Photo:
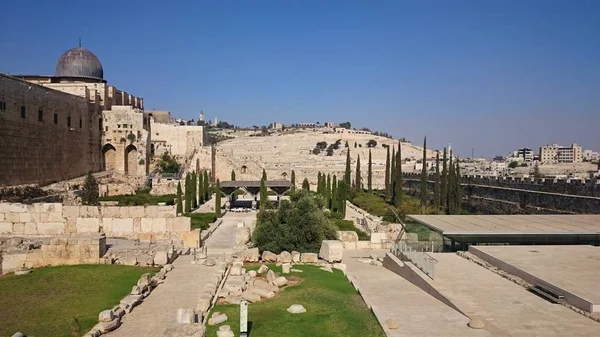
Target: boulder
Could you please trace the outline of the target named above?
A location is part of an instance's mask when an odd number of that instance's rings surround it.
[[[100,322],[93,328],[98,330],[103,334],[107,333],[114,330],[120,326],[120,318],[116,318],[109,322]]]
[[[306,310],[302,305],[298,304],[293,304],[286,310],[290,313],[295,314],[305,313],[306,311]]]
[[[195,315],[194,310],[190,309],[181,308],[177,310],[177,323],[182,324],[190,324],[195,323]]]
[[[120,306],[128,313],[138,304],[141,302],[142,296],[140,295],[128,295],[120,301]]]
[[[155,253],[154,258],[154,264],[157,265],[165,265],[169,263],[167,251],[159,251]]]
[[[281,276],[274,279],[273,284],[279,287],[280,287],[284,286],[288,284],[288,280],[285,277]]]
[[[258,262],[260,257],[260,256],[258,248],[251,248],[243,251],[240,256],[244,262]]]
[[[136,285],[134,286],[133,286],[131,291],[130,294],[133,295],[138,295],[142,294],[143,290],[140,286]]]
[[[223,313],[219,313],[218,315],[214,315],[213,313],[212,317],[208,320],[208,325],[217,325],[222,323],[228,320],[228,319],[227,315]]]
[[[337,240],[323,240],[322,243],[319,254],[319,257],[331,263],[336,262],[341,262],[343,255],[343,251],[344,251],[342,242]]]
[[[18,332],[14,334],[13,333],[12,337],[25,337],[25,335],[24,335],[20,332]]]
[[[282,264],[282,273],[284,274],[288,274],[290,273],[291,265],[290,263],[286,263]]]
[[[125,314],[125,310],[122,308],[118,306],[112,309],[114,317],[122,318]]]
[[[267,272],[270,269],[265,265],[264,264],[260,266],[257,272],[260,274]]]
[[[291,263],[292,261],[292,257],[290,253],[286,251],[284,251],[280,253],[278,257],[278,262],[285,263]]]
[[[306,263],[317,263],[318,261],[318,255],[315,253],[302,253],[301,256],[301,262]]]
[[[400,328],[399,327],[398,323],[394,320],[390,319],[387,319],[385,322],[388,328],[392,330],[396,329]]]
[[[241,302],[241,298],[237,296],[230,295],[225,298],[225,301],[230,304],[232,304],[239,305]]]
[[[254,288],[257,288],[270,290],[272,286],[273,285],[263,280],[257,279],[256,278],[253,283]]]
[[[241,298],[246,300],[252,303],[261,301],[261,297],[253,292],[247,290],[242,293]]]
[[[144,275],[143,273],[137,283],[138,286],[143,289],[144,288],[150,285],[151,281],[151,276],[149,273],[145,273]]]
[[[162,267],[164,268],[166,272],[170,272],[173,268],[173,265],[171,264],[167,264]]]
[[[251,271],[248,271],[248,275],[251,277],[256,277],[257,275],[257,271],[253,270],[249,270]]]
[[[275,275],[273,271],[271,270],[270,269],[267,273],[267,281],[271,284],[273,284],[274,278],[275,280]]]
[[[338,239],[343,242],[355,242],[359,240],[358,235],[355,231],[337,231]]]
[[[262,254],[262,261],[267,262],[277,262],[277,260],[278,256],[275,254],[269,251],[264,251]]]
[[[252,290],[252,292],[258,295],[262,298],[269,299],[275,297],[275,292],[265,289],[260,288],[256,288]]]
[[[217,331],[217,337],[235,337],[234,332],[230,330],[221,330]],[[225,326],[221,326],[220,329],[224,327]]]
[[[301,255],[300,253],[296,251],[292,251],[291,254],[293,263],[297,263],[301,261]]]
[[[304,270],[296,269],[293,268],[289,271],[297,273],[302,273],[303,271]]]
[[[104,310],[99,313],[99,316],[98,321],[101,322],[110,322],[115,318],[114,314],[112,310]]]
[[[232,266],[230,271],[230,275],[234,276],[238,276],[242,275],[242,269],[244,269],[240,266],[235,265],[233,266]]]

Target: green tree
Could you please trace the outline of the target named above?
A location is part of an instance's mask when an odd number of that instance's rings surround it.
[[[266,209],[268,200],[267,190],[265,182],[266,181],[265,179],[261,179],[260,184],[260,210],[262,210]]]
[[[263,167],[262,178],[263,180],[267,181],[267,174],[265,169]]]
[[[450,151],[449,156],[449,161],[448,168],[449,166],[447,189],[448,197],[447,202],[447,214],[454,215],[455,207],[455,170],[453,162],[453,158],[452,151]]]
[[[369,192],[372,190],[372,156],[370,148],[369,150],[368,169],[368,174],[367,179],[368,185],[367,183],[367,188]]]
[[[536,180],[537,179],[543,178],[543,176],[540,172],[539,167],[537,161],[534,166],[533,172],[533,176]]]
[[[388,199],[390,198],[390,190],[389,186],[390,172],[390,150],[388,145],[386,148],[386,157],[385,176],[385,183],[385,198]]]
[[[355,182],[356,190],[358,191],[362,190],[362,181],[360,163],[360,155],[357,155],[356,172],[355,178]]]
[[[208,172],[206,169],[204,172],[203,184],[204,182],[204,194],[205,192],[204,200],[207,201],[211,199],[211,196],[209,186],[209,179]]]
[[[176,210],[177,214],[182,214],[183,212],[182,193],[182,189],[180,181],[179,180],[177,187],[177,205]]]
[[[184,208],[184,212],[187,213],[190,211],[191,207],[191,178],[190,174],[187,174],[186,177],[185,182],[184,193],[185,197]]]
[[[322,194],[321,176],[321,173],[319,170],[317,178],[317,194]]]
[[[291,175],[291,188],[293,192],[296,188],[295,183],[296,178],[295,180],[295,172],[296,171],[292,170]]]
[[[402,166],[402,149],[401,142],[399,142],[399,147],[398,152],[396,156],[396,164],[394,184],[394,190],[393,197],[394,195],[393,203],[397,208],[401,205],[403,197],[403,192],[402,185],[403,187]]]
[[[199,172],[198,177],[198,196],[199,204],[203,204],[205,201],[204,183],[203,180],[203,173],[201,172]]]
[[[394,184],[396,177],[395,178],[396,166],[396,158],[395,160],[396,153],[395,148],[396,147],[392,146],[392,151],[390,165],[390,177],[389,186],[390,192],[389,190],[390,199],[393,204],[393,200],[395,200],[395,182]]]
[[[198,208],[196,207],[198,206],[197,199],[197,177],[196,172],[192,172],[191,183],[191,199],[192,209]]]
[[[329,174],[327,174],[326,189],[326,207],[330,209],[331,209],[331,175]]]
[[[453,213],[457,215],[461,214],[462,204],[461,185],[461,177],[459,163],[458,157],[456,161],[455,178],[455,210],[454,208],[455,213]]]
[[[346,211],[347,190],[347,189],[346,185],[344,181],[340,181],[338,188],[337,204],[338,202],[337,211],[343,216],[341,217],[345,217]]]
[[[351,176],[351,167],[350,150],[349,148],[347,152],[346,165],[344,178],[344,182],[345,182],[347,186],[349,186],[351,181],[350,182]]]
[[[218,178],[217,181],[215,191],[215,212],[216,216],[220,218],[222,216],[221,207],[221,198],[220,181]]]
[[[348,120],[348,122],[340,123],[339,126],[340,127],[344,128],[349,129],[351,128],[351,124]]]
[[[511,161],[508,166],[509,168],[513,169],[517,167],[519,165],[517,161]]]
[[[443,153],[442,165],[443,167],[441,175],[441,187],[440,200],[441,204],[440,205],[440,209],[445,211],[447,209],[448,191],[448,184],[447,155],[447,148],[444,148]]]
[[[422,168],[421,172],[420,193],[420,205],[423,213],[428,201],[428,177],[426,157],[426,138],[425,136],[423,145]]]
[[[354,148],[357,148],[357,143],[355,140],[354,144]]]
[[[438,212],[440,208],[441,196],[440,178],[439,151],[436,151],[435,183],[434,192],[434,207],[436,212]]]
[[[234,170],[232,168],[231,175],[231,181],[235,181],[236,179],[236,175]]]
[[[304,178],[302,185],[302,189],[308,191],[310,191],[310,184],[307,178]]]
[[[338,194],[337,187],[337,178],[335,174],[334,174],[332,178],[332,182],[331,199],[330,203],[331,205],[330,209],[332,212],[336,212],[337,210],[337,192]]]
[[[159,160],[156,165],[157,171],[161,173],[177,174],[181,168],[181,164],[177,162],[177,160],[173,157],[167,153],[164,153]]]
[[[98,205],[99,193],[99,188],[98,183],[96,179],[90,171],[87,175],[82,188],[82,194],[81,199],[83,205]]]

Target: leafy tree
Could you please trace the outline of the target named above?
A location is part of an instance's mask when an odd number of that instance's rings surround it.
[[[235,181],[236,179],[236,175],[234,170],[232,168],[231,175],[231,181]]]
[[[435,179],[434,200],[434,207],[436,211],[436,212],[440,210],[441,195],[440,178],[439,151],[436,151],[436,160],[435,175]]]
[[[372,189],[372,156],[371,151],[369,148],[369,152],[368,169],[368,175],[367,179],[368,183],[367,186],[369,193]]]
[[[159,160],[156,165],[157,171],[161,173],[178,174],[181,167],[181,164],[177,162],[177,160],[173,157],[168,154],[169,153],[164,153]]]
[[[357,190],[361,190],[362,185],[362,181],[360,163],[360,155],[358,155],[357,158],[356,170],[355,181],[355,185]]]
[[[349,122],[343,122],[345,123],[340,123],[339,126],[340,127],[347,129],[350,129],[351,127],[351,123]]]
[[[263,180],[267,181],[267,174],[265,169],[263,168],[262,176],[262,180]]]
[[[198,206],[197,199],[197,176],[195,172],[192,172],[191,183],[191,199],[192,209],[198,208],[196,207]]]
[[[308,178],[304,178],[302,185],[302,189],[308,191],[310,191],[310,184],[308,180],[306,179]]]
[[[390,196],[389,180],[390,178],[390,150],[388,145],[386,148],[387,152],[386,157],[385,176],[385,192],[386,198],[387,200]]]
[[[215,212],[216,216],[220,218],[222,216],[221,207],[221,198],[220,181],[218,178],[217,181],[215,191]]]
[[[367,147],[372,148],[377,146],[377,141],[376,141],[373,139],[372,139],[368,141],[367,146]]]
[[[516,161],[511,161],[508,166],[509,168],[513,169],[517,167],[518,166],[518,162]]]
[[[292,170],[291,175],[291,185],[292,185],[291,189],[294,190],[296,189],[295,182],[295,172],[296,171]]]
[[[351,169],[350,164],[351,166],[350,154],[350,150],[349,148],[347,152],[346,165],[344,179],[345,182],[348,187],[350,185],[351,173]]]
[[[266,209],[268,201],[267,188],[266,189],[265,179],[261,179],[260,184],[260,206],[259,204],[260,210],[262,210]]]
[[[177,187],[177,205],[176,210],[177,214],[182,214],[183,212],[182,194],[182,190],[180,181],[179,180]]]
[[[317,194],[321,194],[322,192],[321,177],[321,173],[319,170],[317,178]]]
[[[441,191],[440,195],[441,209],[445,210],[447,209],[448,191],[448,181],[447,158],[447,150],[445,147],[443,153],[443,158],[442,163],[443,167],[441,177]]]
[[[318,149],[323,150],[327,148],[327,142],[323,141],[319,142],[316,143],[316,148],[320,148]]]
[[[426,137],[424,138],[423,151],[422,166],[420,188],[420,203],[422,211],[424,210],[427,204],[428,194],[428,187],[427,189],[428,179],[427,167],[426,156]]]
[[[83,205],[97,205],[99,196],[99,188],[98,183],[96,179],[91,172],[88,172],[82,188],[82,195],[81,197]]]
[[[533,174],[534,178],[538,179],[543,178],[543,176],[540,172],[537,161],[534,166]]]

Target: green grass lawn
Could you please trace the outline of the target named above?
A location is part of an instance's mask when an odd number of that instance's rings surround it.
[[[91,329],[97,323],[99,311],[111,309],[119,303],[121,299],[129,293],[141,275],[148,272],[153,273],[157,272],[159,268],[149,268],[115,265],[80,265],[78,266],[60,266],[35,269],[29,275],[17,276],[11,274],[0,277],[0,336],[11,336],[18,331],[27,335],[39,337],[50,336],[54,337],[67,336],[72,337],[71,330],[71,323],[74,317],[78,320],[82,335]]]
[[[289,279],[294,278],[300,280],[298,284],[282,288],[280,292],[275,298],[249,304],[248,320],[251,324],[250,337],[277,337],[281,336],[292,337],[384,337],[385,333],[377,321],[374,315],[366,306],[360,296],[341,271],[337,270],[332,274],[313,266],[294,266],[294,268],[303,270],[303,273],[293,273],[286,275]],[[226,313],[229,319],[224,324],[230,325],[236,336],[239,335],[239,305],[217,305],[211,310]],[[301,314],[289,314],[286,309],[293,304],[302,304],[308,312]],[[208,326],[207,336],[215,336],[218,326]],[[277,273],[281,273],[281,267],[269,265]],[[246,269],[258,269],[257,265]]]
[[[213,213],[187,213],[183,214],[184,216],[192,218],[191,219],[191,229],[193,230],[198,228],[202,230],[208,229],[210,223],[214,223],[216,221],[217,217],[216,218],[216,213],[212,212]]]

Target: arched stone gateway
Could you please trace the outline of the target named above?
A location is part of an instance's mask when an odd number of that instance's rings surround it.
[[[109,144],[105,144],[102,149],[103,157],[102,169],[105,170],[109,171],[114,171],[116,168],[116,149],[113,145]]]
[[[124,170],[126,174],[130,174],[135,175],[137,172],[137,149],[134,145],[130,144],[132,145],[127,146],[125,150],[125,165]]]
[[[246,174],[247,172],[247,167],[248,166],[244,165],[240,168],[242,169],[240,170],[242,174]]]
[[[281,179],[286,180],[287,180],[288,174],[285,172],[284,171],[281,175]]]

